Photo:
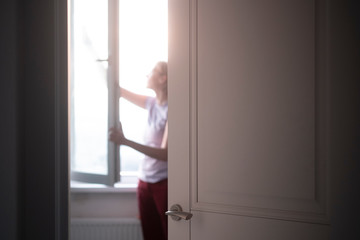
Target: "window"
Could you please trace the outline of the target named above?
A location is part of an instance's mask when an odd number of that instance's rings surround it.
[[[119,84],[123,87],[134,92],[147,95],[154,94],[146,89],[146,76],[153,67],[157,61],[167,61],[167,0],[71,0],[70,13],[70,57],[70,144],[71,176],[72,180],[110,185],[120,181],[124,183],[135,183],[139,161],[143,155],[130,148],[123,146],[119,147],[108,141],[108,129],[121,121],[125,135],[135,141],[142,142],[143,129],[146,123],[146,111],[129,103],[123,99],[119,100],[116,89]]]

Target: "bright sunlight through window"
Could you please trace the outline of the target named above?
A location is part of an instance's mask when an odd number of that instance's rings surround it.
[[[108,130],[114,117],[122,122],[124,132],[127,137],[142,144],[144,129],[147,120],[147,111],[131,104],[125,100],[120,99],[119,104],[115,104],[110,100],[117,94],[114,82],[131,91],[142,94],[153,95],[151,91],[146,88],[147,75],[158,61],[167,61],[167,27],[167,0],[118,0],[118,4],[113,5],[115,0],[71,0],[70,13],[70,57],[70,145],[72,180],[108,184],[102,177],[109,174],[116,165],[120,165],[120,173],[122,182],[135,183],[139,162],[143,155],[130,148],[123,146],[115,154],[111,153],[112,149],[108,139]],[[118,68],[119,79],[111,79],[109,70],[114,67]],[[112,66],[111,58],[117,55],[120,63],[116,66]],[[118,52],[108,43],[115,39],[118,43]],[[118,11],[113,11],[112,7],[118,5]],[[120,163],[112,164],[119,159]],[[112,23],[118,19],[118,24]],[[116,25],[118,29],[111,28]],[[115,155],[120,153],[120,157]],[[114,34],[118,32],[119,36]]]

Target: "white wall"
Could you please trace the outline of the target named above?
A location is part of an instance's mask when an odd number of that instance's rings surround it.
[[[137,218],[138,214],[136,194],[136,189],[123,190],[99,189],[76,190],[72,189],[70,195],[70,217],[73,218]]]

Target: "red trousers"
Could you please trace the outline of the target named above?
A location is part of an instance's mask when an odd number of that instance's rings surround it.
[[[167,216],[164,214],[167,210],[167,179],[166,179],[156,183],[149,183],[139,180],[137,192],[138,205],[140,214],[140,217],[144,240],[167,240]]]

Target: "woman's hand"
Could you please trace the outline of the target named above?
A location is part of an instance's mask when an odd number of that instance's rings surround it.
[[[121,122],[119,128],[114,128],[114,127],[109,129],[109,137],[110,141],[111,141],[117,144],[118,145],[122,145],[126,143],[127,139],[125,137],[123,132]]]
[[[163,143],[161,148],[157,148],[137,143],[128,139],[124,136],[121,124],[121,122],[119,128],[110,128],[109,131],[109,140],[117,144],[118,145],[125,145],[130,147],[144,154],[156,159],[164,161],[167,161],[167,126],[166,129],[166,133],[164,136]]]

